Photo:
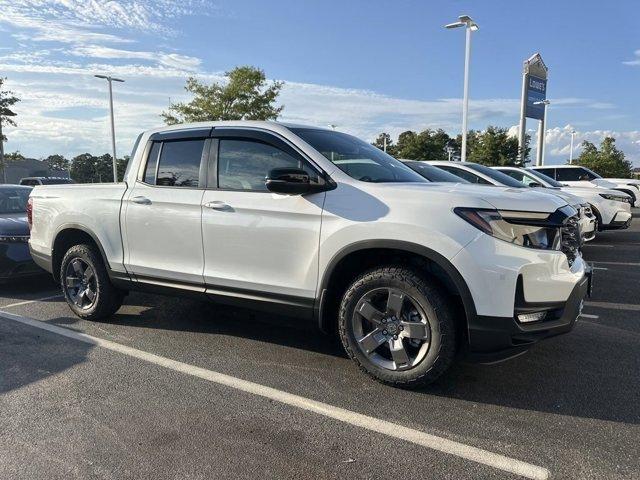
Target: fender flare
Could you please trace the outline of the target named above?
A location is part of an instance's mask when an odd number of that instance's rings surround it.
[[[317,323],[322,331],[327,331],[327,323],[323,318],[323,307],[329,282],[333,273],[340,262],[350,254],[363,250],[374,249],[391,249],[416,254],[438,265],[448,276],[460,295],[465,311],[467,327],[477,315],[474,301],[466,282],[460,273],[448,259],[439,253],[425,246],[411,242],[399,240],[364,240],[349,245],[341,249],[332,257],[322,275],[314,308],[314,314]]]

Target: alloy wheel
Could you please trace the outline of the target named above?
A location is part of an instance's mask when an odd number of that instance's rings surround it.
[[[377,288],[364,294],[358,302],[351,319],[356,342],[360,350],[377,366],[393,371],[406,370],[414,367],[423,360],[429,349],[431,336],[431,331],[427,315],[417,301],[401,290],[396,288]]]
[[[64,285],[67,296],[73,303],[77,307],[84,310],[90,309],[94,305],[97,295],[97,287],[95,271],[92,266],[82,259],[76,257],[69,262],[66,268],[65,274]]]

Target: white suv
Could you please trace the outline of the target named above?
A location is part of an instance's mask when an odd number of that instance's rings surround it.
[[[430,161],[429,164],[445,171],[453,174],[469,182],[479,185],[485,185],[515,188],[519,189],[527,187],[524,184],[499,171],[487,166],[471,162]],[[570,193],[558,190],[551,190],[541,189],[539,193],[560,197],[579,212],[579,226],[582,238],[585,241],[592,239],[596,230],[596,220],[584,203],[584,200]]]
[[[631,208],[631,197],[623,192],[600,187],[590,188],[570,186],[565,185],[547,176],[538,170],[513,167],[495,167],[495,168],[528,186],[538,184],[543,187],[567,192],[582,198],[595,217],[596,226],[595,231],[626,228],[630,225],[632,219]]]
[[[349,356],[367,373],[386,384],[411,387],[435,380],[449,367],[460,350],[476,361],[494,361],[518,355],[543,338],[571,330],[590,285],[590,271],[580,255],[577,212],[558,197],[528,190],[486,189],[471,185],[429,183],[409,168],[368,143],[346,134],[324,129],[267,122],[236,122],[177,125],[142,133],[132,155],[123,183],[35,187],[30,198],[31,252],[36,262],[55,275],[73,312],[84,319],[100,320],[116,313],[127,290],[145,290],[207,298],[224,303],[293,314],[339,335]]]
[[[599,187],[610,189],[618,190],[627,194],[632,197],[632,206],[640,206],[640,180],[625,178],[603,178],[599,175],[591,170],[585,167],[574,165],[546,165],[548,166],[530,167],[530,168],[540,172],[562,183],[573,186],[594,188]]]

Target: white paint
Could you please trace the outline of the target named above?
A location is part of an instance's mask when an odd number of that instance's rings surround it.
[[[535,480],[549,478],[550,473],[548,469],[474,447],[355,412],[224,374],[198,367],[106,340],[88,335],[26,317],[0,311],[3,318],[44,330],[78,341],[97,346],[214,383],[272,400],[333,419],[338,421],[464,459]]]
[[[582,318],[593,319],[597,319],[600,317],[597,315],[586,314],[582,313],[580,316]]]
[[[27,305],[30,304],[62,297],[62,293],[57,295],[49,296],[27,301],[23,301],[6,305],[5,305],[0,308],[10,308]]]

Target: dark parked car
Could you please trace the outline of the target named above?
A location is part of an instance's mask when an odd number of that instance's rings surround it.
[[[405,160],[401,159],[401,161],[426,179],[432,182],[462,183],[469,183],[469,182],[455,175],[421,161],[411,160]]]
[[[59,177],[25,177],[20,180],[20,185],[30,186],[45,185],[68,184],[76,183],[72,179]]]
[[[0,185],[0,283],[5,283],[12,279],[45,273],[33,261],[30,254],[28,245],[29,235],[29,228],[27,218],[27,203],[32,187],[9,185]]]

